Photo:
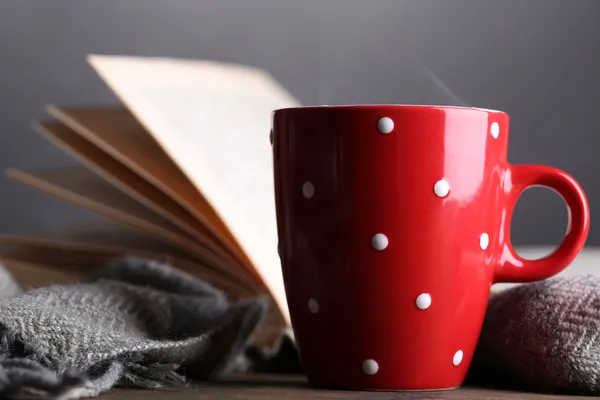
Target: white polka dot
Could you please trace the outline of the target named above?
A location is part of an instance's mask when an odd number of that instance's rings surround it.
[[[443,179],[438,181],[437,181],[434,186],[434,192],[437,196],[441,198],[445,197],[449,194],[450,190],[450,186],[448,182]]]
[[[303,184],[302,191],[305,198],[309,199],[313,197],[315,190],[314,185],[310,182],[308,181]]]
[[[384,117],[380,119],[379,119],[377,124],[377,128],[381,133],[385,134],[389,134],[394,128],[394,123],[392,119],[388,117]]]
[[[489,235],[486,233],[482,233],[480,237],[479,242],[480,247],[482,250],[486,250],[488,248],[489,244]]]
[[[454,354],[453,359],[453,364],[454,366],[458,366],[462,361],[463,357],[463,351],[461,350],[459,350]]]
[[[314,314],[318,313],[319,309],[319,304],[317,300],[312,298],[308,300],[308,308],[311,313]]]
[[[373,236],[371,240],[372,247],[376,250],[380,251],[386,249],[389,243],[387,236],[381,233],[378,233]]]
[[[378,364],[375,360],[371,359],[366,359],[368,360],[363,361],[362,366],[363,372],[368,375],[373,375],[377,373],[379,368]]]
[[[418,296],[416,300],[416,304],[419,309],[424,310],[430,307],[432,300],[430,295],[426,293],[423,293]]]
[[[493,122],[490,127],[490,133],[493,138],[496,139],[498,138],[500,132],[500,128],[498,123],[497,122]]]
[[[273,130],[271,130],[270,133],[270,141],[271,145],[273,144],[274,134],[273,135]]]

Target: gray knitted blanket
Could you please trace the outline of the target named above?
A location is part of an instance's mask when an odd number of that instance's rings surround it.
[[[0,267],[0,397],[26,392],[63,400],[95,396],[115,386],[153,388],[165,385],[184,385],[188,379],[215,379],[233,371],[302,372],[293,343],[284,341],[277,356],[269,360],[257,356],[255,349],[246,348],[266,309],[266,302],[260,298],[232,303],[217,289],[180,271],[155,262],[136,259],[123,259],[100,269],[85,282],[68,285],[53,286],[22,292],[8,272]],[[589,275],[571,278],[556,278],[520,286],[492,295],[477,350],[467,382],[482,385],[521,387],[534,391],[600,394],[600,277]]]
[[[51,286],[22,292],[8,272],[0,266],[0,397],[27,393],[55,399],[75,399],[94,396],[117,385],[153,388],[165,385],[184,385],[187,379],[213,379],[235,370],[246,368],[244,350],[266,309],[266,302],[261,297],[231,304],[218,289],[179,271],[155,262],[136,259],[125,259],[113,263],[99,270],[85,282],[69,285]]]
[[[471,370],[470,380],[478,384],[506,385],[539,392],[600,395],[600,277],[593,274],[573,277],[558,277],[538,282],[521,285],[492,295],[489,301],[486,317]]]

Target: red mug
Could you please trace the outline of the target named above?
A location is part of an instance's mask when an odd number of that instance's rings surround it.
[[[460,387],[469,368],[480,332],[492,283],[503,282],[525,282],[546,279],[558,273],[571,263],[586,242],[590,222],[588,201],[581,187],[569,174],[551,167],[538,165],[512,165],[507,162],[509,116],[503,112],[473,108],[442,106],[360,105],[287,108],[274,111],[272,135],[279,248],[286,294],[299,355],[310,384],[317,387],[366,390],[434,390]],[[569,210],[570,219],[565,239],[553,254],[537,260],[525,260],[516,253],[510,242],[510,218],[519,195],[532,184],[552,188],[564,198]]]

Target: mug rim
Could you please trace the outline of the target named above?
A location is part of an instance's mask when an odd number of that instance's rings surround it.
[[[416,109],[428,109],[451,110],[478,111],[489,113],[493,113],[508,114],[504,111],[470,106],[439,105],[431,104],[432,105],[420,104],[404,104],[383,103],[379,104],[358,104],[322,105],[313,105],[289,107],[282,108],[273,110],[273,113],[278,113],[286,111],[317,110],[323,110],[327,109],[336,110],[346,109],[350,110],[357,109],[373,109],[385,107],[388,108],[409,109],[413,108]]]

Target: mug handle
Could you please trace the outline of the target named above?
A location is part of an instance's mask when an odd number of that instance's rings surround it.
[[[501,254],[495,269],[494,282],[531,282],[545,279],[557,274],[567,267],[576,257],[582,249],[587,238],[590,224],[590,216],[589,205],[585,194],[578,182],[570,175],[563,171],[552,167],[539,165],[509,165],[502,171],[501,188],[504,196],[508,196],[510,215],[515,208],[518,199],[525,189],[532,186],[544,186],[554,190],[560,194],[567,205],[568,213],[567,232],[562,242],[554,252],[540,259],[528,260],[521,258],[514,249],[510,240],[510,216],[505,215],[501,225],[500,238],[506,238],[500,250]]]

